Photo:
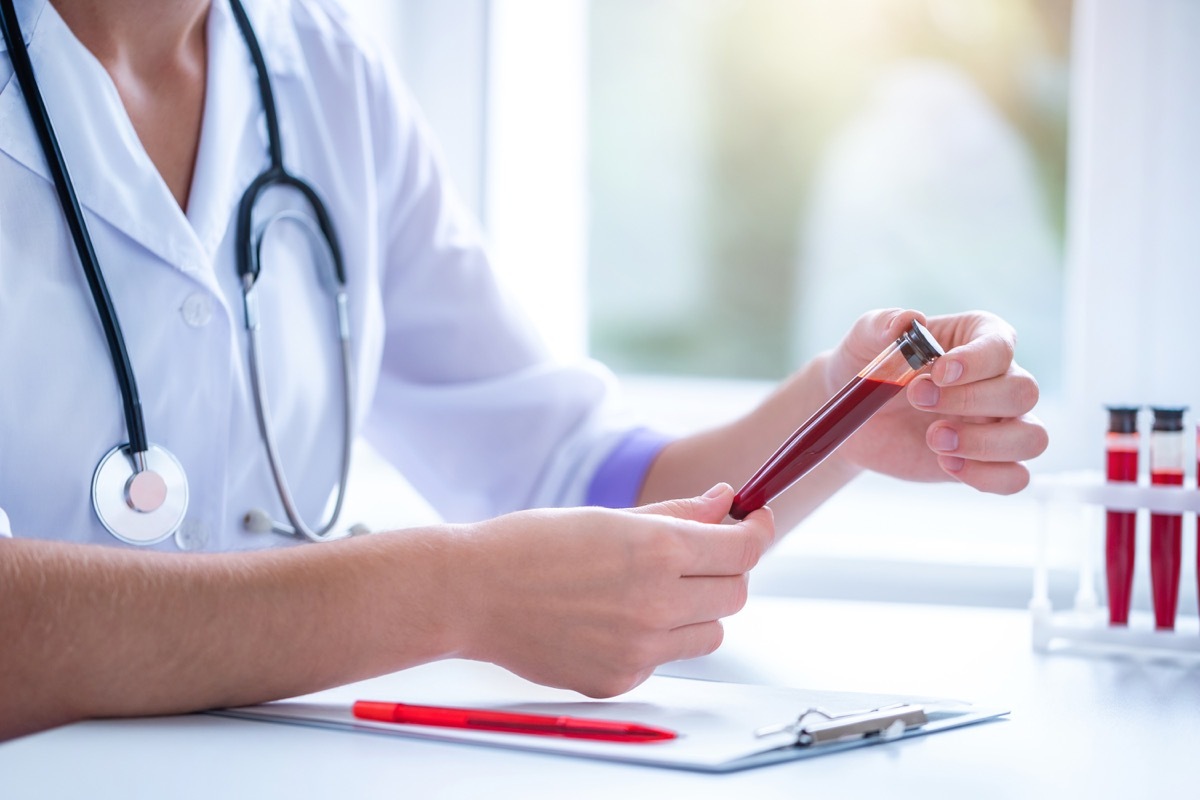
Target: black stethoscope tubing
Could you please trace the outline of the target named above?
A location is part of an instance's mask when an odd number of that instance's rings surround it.
[[[251,283],[257,279],[259,262],[256,256],[252,232],[252,211],[257,200],[267,189],[277,186],[289,186],[301,192],[309,203],[317,220],[317,224],[329,247],[338,286],[345,285],[345,273],[341,251],[334,227],[324,204],[309,184],[287,172],[283,164],[280,130],[274,95],[264,57],[245,10],[240,0],[231,0],[231,7],[237,24],[246,43],[256,70],[257,82],[265,117],[268,139],[269,167],[247,187],[239,203],[236,232],[238,271],[243,280],[250,279]]]
[[[18,82],[27,104],[53,179],[54,184],[99,316],[122,397],[130,449],[133,454],[144,454],[149,447],[137,383],[114,306],[107,286],[54,130],[49,121],[49,115],[35,77],[31,61],[20,30],[12,0],[0,0],[0,24]]]

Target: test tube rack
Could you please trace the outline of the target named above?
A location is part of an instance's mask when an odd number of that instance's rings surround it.
[[[1037,476],[1029,488],[1039,505],[1039,525],[1031,602],[1033,650],[1040,652],[1067,651],[1094,654],[1119,654],[1200,662],[1200,622],[1195,609],[1181,609],[1173,631],[1156,630],[1148,613],[1131,612],[1128,626],[1110,626],[1107,607],[1099,599],[1097,586],[1103,584],[1102,542],[1104,537],[1103,510],[1136,510],[1139,515],[1159,512],[1184,514],[1184,538],[1197,536],[1196,515],[1200,510],[1200,489],[1193,487],[1154,486],[1143,483],[1109,483],[1099,471]],[[1096,508],[1099,513],[1074,515],[1090,529],[1082,533],[1074,607],[1057,611],[1053,608],[1049,590],[1049,552],[1051,539],[1055,534],[1056,507]],[[1195,558],[1184,559],[1180,582],[1197,581]],[[1136,578],[1148,580],[1148,566],[1141,564]]]

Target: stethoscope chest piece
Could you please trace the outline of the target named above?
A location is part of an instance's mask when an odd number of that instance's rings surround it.
[[[119,445],[108,452],[100,462],[93,476],[92,491],[93,506],[101,523],[117,539],[133,545],[152,545],[167,539],[178,529],[186,513],[188,502],[188,487],[183,467],[172,454],[157,445],[151,445],[144,455],[144,469],[138,470],[127,445]]]

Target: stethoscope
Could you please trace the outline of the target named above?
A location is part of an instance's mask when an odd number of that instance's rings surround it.
[[[342,253],[329,214],[312,186],[284,169],[277,111],[265,60],[241,1],[230,0],[232,11],[253,60],[268,133],[269,166],[246,188],[237,208],[236,239],[237,267],[242,287],[250,373],[258,423],[273,477],[290,525],[275,521],[264,511],[255,508],[244,516],[245,529],[256,532],[272,531],[322,542],[347,535],[333,532],[344,503],[352,439],[353,390],[348,309]],[[317,247],[327,249],[332,263],[332,281],[326,282],[335,304],[342,368],[343,430],[342,458],[336,498],[327,520],[314,530],[301,519],[283,470],[269,420],[265,383],[260,368],[259,319],[256,288],[266,230],[276,221],[296,222]],[[11,0],[0,0],[0,28],[8,47],[15,72],[43,150],[102,325],[122,398],[129,442],[112,448],[99,462],[92,479],[92,504],[99,521],[115,538],[131,544],[149,545],[161,542],[179,530],[188,507],[188,480],[181,464],[167,449],[148,441],[136,381],[119,322],[35,75]],[[255,202],[271,187],[291,187],[305,197],[316,221],[293,211],[281,211],[252,229]]]

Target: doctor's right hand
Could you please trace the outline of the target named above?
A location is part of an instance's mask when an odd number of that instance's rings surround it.
[[[631,510],[588,508],[523,511],[466,527],[470,533],[461,540],[458,598],[461,656],[497,664],[540,684],[572,689],[593,697],[613,696],[634,688],[663,663],[712,653],[723,640],[720,619],[741,610],[747,598],[747,574],[774,540],[774,524],[770,509],[762,508],[735,525],[722,524],[732,502],[733,489],[722,483],[701,497],[669,501]]]

